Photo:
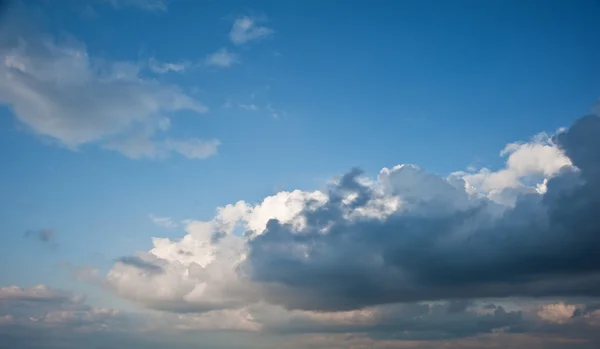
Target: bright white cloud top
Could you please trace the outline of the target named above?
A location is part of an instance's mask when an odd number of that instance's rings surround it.
[[[255,205],[242,201],[217,209],[217,214],[210,222],[192,221],[187,223],[183,239],[155,238],[151,250],[136,257],[137,263],[119,261],[109,272],[106,280],[119,295],[151,308],[184,313],[243,308],[263,303],[294,309],[324,311],[357,310],[364,307],[399,302],[517,296],[597,295],[598,290],[591,285],[600,278],[597,268],[580,266],[583,260],[596,261],[588,245],[596,240],[593,211],[597,206],[598,142],[593,135],[600,131],[600,118],[591,116],[579,120],[572,128],[552,136],[538,135],[528,142],[509,144],[500,155],[508,155],[505,168],[495,171],[454,172],[446,179],[412,165],[402,165],[383,169],[373,181],[356,169],[340,177],[325,191],[304,191],[280,192]]]

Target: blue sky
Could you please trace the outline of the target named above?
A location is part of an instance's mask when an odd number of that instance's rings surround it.
[[[600,92],[599,4],[594,1],[403,1],[389,2],[102,0],[94,1],[33,1],[9,3],[2,18],[1,41],[3,61],[0,94],[0,233],[0,284],[28,288],[39,284],[91,294],[91,303],[123,308],[119,295],[73,277],[73,268],[97,268],[103,276],[123,257],[153,249],[152,237],[179,239],[191,231],[186,220],[211,221],[219,208],[242,200],[249,205],[260,205],[263,199],[279,192],[323,190],[330,179],[359,165],[372,180],[382,168],[413,163],[441,178],[473,168],[462,180],[477,187],[482,169],[514,171],[524,184],[529,175],[550,177],[559,172],[553,167],[506,164],[499,152],[512,141],[554,148],[552,141],[531,141],[531,137],[545,130],[550,135],[593,110]],[[482,185],[481,190],[491,199],[500,188]],[[51,231],[50,243],[40,238],[43,230]]]

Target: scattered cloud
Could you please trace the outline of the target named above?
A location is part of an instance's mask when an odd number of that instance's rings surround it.
[[[261,21],[257,17],[243,16],[236,19],[231,30],[229,34],[230,39],[233,43],[237,45],[247,43],[247,42],[259,40],[273,34],[273,30],[267,27],[258,25]]]
[[[215,52],[208,55],[205,59],[205,64],[209,66],[224,67],[229,67],[235,64],[240,62],[239,56],[231,52],[225,48],[222,48]]]

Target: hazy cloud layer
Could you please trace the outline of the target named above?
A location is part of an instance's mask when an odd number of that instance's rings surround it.
[[[223,338],[210,338],[222,332],[233,338],[271,338],[266,347],[303,348],[323,347],[358,348],[366,346],[379,348],[428,348],[447,347],[496,348],[499,343],[510,342],[514,348],[531,348],[532,338],[546,338],[542,343],[560,348],[575,347],[590,348],[599,343],[597,334],[600,327],[600,311],[591,309],[595,305],[557,302],[528,303],[517,310],[506,310],[503,306],[476,300],[388,305],[347,312],[317,312],[298,310],[289,311],[281,307],[262,303],[237,309],[211,311],[203,313],[174,314],[166,312],[128,313],[107,308],[92,307],[86,304],[84,297],[41,285],[32,288],[0,287],[0,336],[5,344],[15,348],[47,347],[75,348],[90,340],[98,345],[142,347],[146,344],[168,344],[172,347],[191,347],[201,338],[204,343],[215,341],[221,347],[260,347],[261,341],[245,346],[241,343],[227,345]],[[275,343],[278,337],[282,339],[283,343]],[[526,341],[518,336],[528,336]]]

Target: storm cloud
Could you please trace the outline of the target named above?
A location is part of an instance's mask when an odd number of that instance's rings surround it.
[[[352,171],[331,188],[325,205],[303,212],[307,225],[300,230],[276,219],[269,221],[265,231],[250,241],[249,255],[243,266],[253,281],[263,284],[268,301],[294,309],[331,310],[355,309],[375,304],[458,298],[524,296],[599,296],[600,258],[596,252],[600,242],[600,226],[597,216],[600,210],[600,117],[588,116],[578,120],[571,128],[554,136],[553,140],[561,151],[572,160],[572,165],[565,165],[547,183],[545,193],[526,193],[519,195],[513,207],[502,207],[487,199],[470,199],[465,191],[442,178],[435,178],[415,167],[402,166],[388,174],[390,194],[399,193],[409,208],[396,211],[383,219],[367,217],[355,220],[344,215],[350,205],[353,210],[364,207],[377,195],[372,188],[358,181],[359,171]],[[427,188],[406,187],[401,180],[417,176],[426,178]],[[356,199],[348,205],[338,198],[353,195]],[[418,191],[426,191],[428,196],[418,195]]]

